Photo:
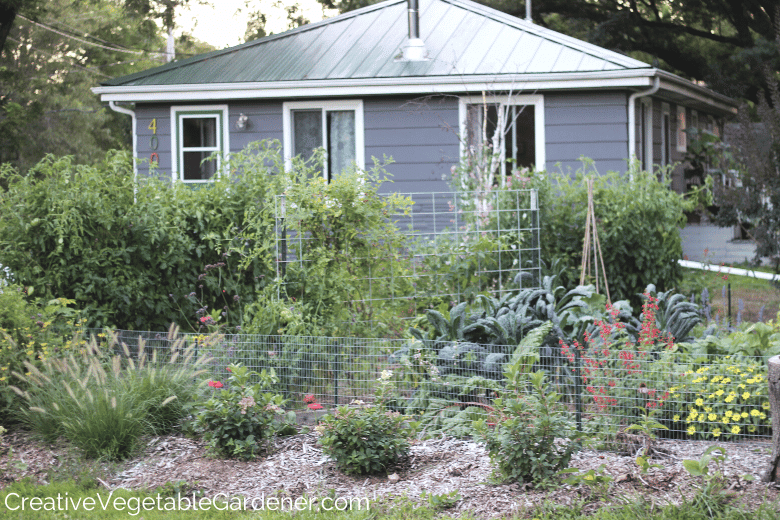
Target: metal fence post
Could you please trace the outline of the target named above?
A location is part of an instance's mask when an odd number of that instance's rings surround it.
[[[577,428],[578,431],[582,431],[582,401],[581,362],[581,358],[579,349],[575,346],[574,350],[575,354],[575,413]]]

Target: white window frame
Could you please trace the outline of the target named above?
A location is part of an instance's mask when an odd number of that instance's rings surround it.
[[[534,106],[535,134],[535,156],[536,160],[535,169],[540,172],[546,170],[546,142],[544,108],[544,97],[541,93],[531,95],[514,95],[508,96],[490,95],[486,98],[481,95],[461,96],[459,100],[459,125],[460,147],[460,156],[463,157],[467,151],[468,142],[467,129],[468,105],[481,104],[486,102],[490,104],[498,104],[500,108],[506,105]],[[506,165],[506,149],[501,160],[502,165]]]
[[[221,165],[228,160],[230,147],[229,140],[229,120],[228,105],[184,105],[170,107],[171,130],[171,146],[172,178],[174,182],[178,181],[190,184],[195,184],[212,182],[212,179],[188,180],[183,179],[183,172],[179,170],[179,166],[184,164],[183,159],[184,147],[178,145],[183,142],[183,127],[181,120],[189,117],[193,118],[215,116],[217,117],[217,138],[220,142],[216,151],[222,150],[221,157],[218,157],[215,176],[221,175]],[[200,151],[196,148],[188,148],[187,151]],[[212,151],[208,148],[201,151]]]
[[[322,113],[322,132],[323,140],[327,140],[327,111],[346,111],[351,110],[355,112],[355,160],[358,170],[365,170],[364,108],[362,100],[329,100],[327,101],[300,101],[283,103],[283,145],[285,168],[289,171],[292,167],[293,134],[292,111],[321,109]],[[329,179],[327,155],[328,151],[327,142],[323,142],[322,146],[326,152],[326,158],[322,173],[325,180]]]
[[[644,124],[639,145],[642,149],[643,155],[641,167],[647,171],[653,171],[654,158],[653,153],[653,102],[652,98],[647,97],[645,98],[640,98],[640,107],[644,105]]]
[[[715,136],[719,138],[721,137],[721,130],[718,119],[717,119],[713,116],[709,116],[712,126],[712,131]]]
[[[676,109],[676,148],[678,152],[686,152],[687,148],[687,135],[686,131],[688,127],[687,124],[687,120],[686,107],[677,104]]]
[[[670,141],[671,126],[670,105],[667,103],[662,103],[661,118],[661,165],[664,166],[671,164],[671,145]],[[664,129],[664,120],[668,121],[668,126]],[[670,151],[667,157],[667,148]]]

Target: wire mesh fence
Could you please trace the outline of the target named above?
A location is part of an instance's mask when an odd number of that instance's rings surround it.
[[[516,287],[515,281],[521,272],[526,273],[518,279],[525,287],[536,287],[540,281],[539,213],[536,190],[496,190],[489,192],[437,192],[394,194],[395,200],[403,199],[408,202],[385,217],[394,223],[403,237],[399,247],[384,247],[388,243],[381,237],[368,237],[374,246],[356,254],[347,243],[336,243],[328,237],[323,238],[321,223],[304,222],[308,214],[295,213],[291,202],[281,195],[276,200],[276,276],[281,282],[278,295],[281,299],[308,272],[306,268],[320,260],[322,247],[349,250],[348,260],[354,275],[348,295],[350,304],[357,305],[391,302],[404,302],[402,307],[413,309],[433,300],[456,301],[487,291],[500,295]],[[358,228],[354,238],[364,238]]]
[[[273,369],[279,381],[274,389],[288,400],[288,408],[306,411],[304,396],[311,395],[326,409],[360,400],[370,403],[382,378],[391,377],[397,393],[390,406],[398,411],[418,415],[444,426],[459,418],[469,421],[480,414],[494,414],[494,398],[506,395],[505,368],[511,363],[520,377],[542,369],[551,388],[560,394],[562,403],[579,429],[614,439],[629,426],[651,418],[664,426],[654,432],[661,437],[689,440],[762,441],[771,437],[771,422],[765,359],[745,356],[716,356],[667,350],[645,353],[633,350],[588,349],[580,350],[572,348],[523,350],[516,346],[439,342],[428,344],[413,340],[284,336],[228,335],[210,343],[204,335],[187,334],[187,341],[197,349],[197,355],[209,356],[210,378],[225,381],[228,365],[240,363],[255,371]],[[157,359],[165,360],[172,343],[166,333],[114,331],[133,354],[158,352]],[[530,392],[532,386],[520,384]]]

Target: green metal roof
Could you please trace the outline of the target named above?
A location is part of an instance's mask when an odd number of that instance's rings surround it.
[[[416,77],[466,77],[470,76],[621,71],[652,68],[643,62],[563,35],[468,0],[420,0],[420,36],[426,45],[427,61],[411,62],[399,58],[407,39],[407,4],[405,0],[390,0],[283,33],[229,48],[174,62],[138,73],[113,79],[101,84],[107,87],[189,85],[217,83],[265,83],[313,80],[338,80]]]

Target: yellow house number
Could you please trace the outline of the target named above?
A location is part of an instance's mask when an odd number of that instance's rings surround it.
[[[157,119],[155,118],[149,123],[148,129],[152,131],[152,135],[150,139],[150,146],[151,150],[157,150],[159,145],[159,141],[157,135]],[[154,163],[156,165],[159,161],[159,154],[155,151],[150,154],[150,163]]]

